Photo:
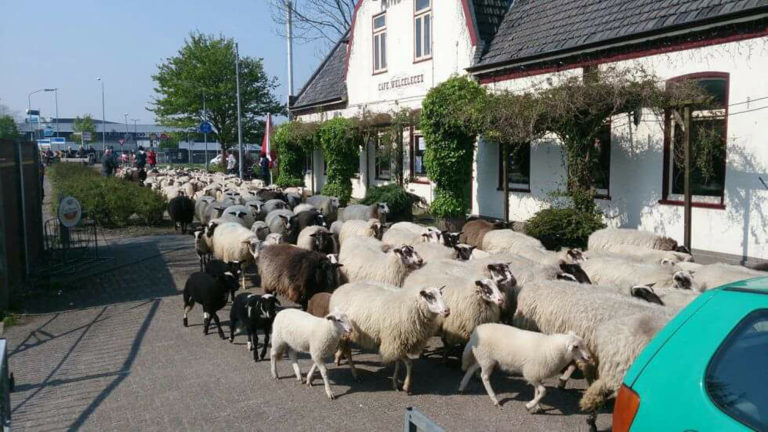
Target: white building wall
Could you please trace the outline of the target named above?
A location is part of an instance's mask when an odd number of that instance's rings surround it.
[[[699,72],[726,72],[730,74],[729,89],[729,108],[724,209],[693,208],[692,247],[698,249],[768,260],[768,192],[759,177],[768,182],[768,99],[754,100],[768,96],[768,37],[756,39],[645,57],[612,64],[620,67],[643,66],[663,79]],[[606,222],[611,226],[637,228],[670,236],[680,241],[683,237],[683,207],[658,203],[662,196],[663,153],[663,119],[645,111],[641,124],[635,128],[624,115],[612,119],[612,139],[610,185],[611,200],[597,200],[606,215]],[[531,166],[531,194],[511,193],[510,214],[514,220],[526,220],[540,208],[547,206],[550,192],[564,189],[565,168],[561,152],[556,143],[532,145]],[[503,214],[502,207],[503,193],[498,190],[498,151],[495,147],[480,145],[477,152],[475,169],[477,180],[473,212],[498,217]],[[528,88],[549,78],[557,79],[558,75],[547,74],[488,85],[494,89],[520,90]],[[568,73],[582,73],[579,69]]]

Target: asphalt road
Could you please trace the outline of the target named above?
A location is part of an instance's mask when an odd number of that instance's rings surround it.
[[[496,372],[491,380],[503,407],[493,407],[479,380],[473,380],[465,394],[455,393],[462,375],[456,360],[443,365],[439,354],[415,361],[413,395],[393,391],[390,378],[393,367],[383,366],[373,352],[356,355],[362,379],[354,383],[346,366],[329,365],[329,375],[337,400],[327,400],[318,375],[312,388],[297,383],[286,360],[277,365],[282,379],[272,380],[268,361],[254,363],[245,345],[245,336],[237,336],[234,344],[219,339],[215,331],[202,336],[202,310],[197,306],[190,315],[190,328],[183,328],[180,290],[187,275],[198,267],[189,236],[167,235],[115,241],[89,275],[80,275],[63,284],[60,290],[40,293],[26,298],[26,309],[40,313],[25,317],[19,325],[5,330],[11,346],[10,367],[16,378],[16,390],[12,395],[13,428],[20,431],[93,430],[361,431],[402,431],[406,407],[414,407],[447,431],[587,431],[586,416],[578,411],[578,401],[585,386],[584,380],[572,380],[565,391],[555,388],[556,378],[545,383],[549,390],[542,402],[545,413],[531,416],[523,404],[532,398],[533,389],[519,377]],[[597,424],[602,431],[610,428],[610,414],[600,414]],[[219,314],[227,331],[229,305]],[[311,362],[305,354],[299,360],[305,374]]]

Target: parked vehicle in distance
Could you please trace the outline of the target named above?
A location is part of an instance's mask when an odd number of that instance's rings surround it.
[[[618,394],[613,415],[613,432],[673,430],[680,431],[768,431],[768,278],[757,278],[729,284],[702,294],[660,331],[637,358],[624,377],[624,382]]]

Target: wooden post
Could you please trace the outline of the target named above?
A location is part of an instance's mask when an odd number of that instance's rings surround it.
[[[685,247],[691,250],[691,231],[692,217],[691,174],[691,107],[689,105],[684,107],[683,118],[684,125],[683,136],[684,156],[684,243]]]
[[[502,148],[502,183],[502,187],[504,195],[503,203],[504,207],[504,211],[503,213],[505,222],[509,224],[509,185],[508,176],[509,168],[508,164],[509,156],[509,146],[506,144],[501,144]]]

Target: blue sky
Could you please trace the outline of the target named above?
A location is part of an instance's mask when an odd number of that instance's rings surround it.
[[[23,113],[27,106],[27,94],[34,90],[47,87],[59,87],[59,117],[72,117],[86,113],[101,118],[101,92],[97,77],[105,80],[106,120],[123,121],[123,112],[145,124],[154,120],[153,114],[145,109],[154,93],[151,75],[165,58],[175,55],[190,31],[199,30],[205,33],[222,34],[239,42],[241,56],[263,57],[267,74],[277,77],[281,85],[276,94],[284,101],[287,90],[285,86],[287,73],[285,40],[276,34],[267,0],[129,0],[125,1],[107,0],[0,0],[0,54],[3,60],[0,69],[0,103]],[[295,93],[299,90],[321,60],[324,48],[320,43],[294,45],[294,77]],[[41,109],[42,116],[54,116],[54,93],[39,93],[32,96],[32,107]]]

